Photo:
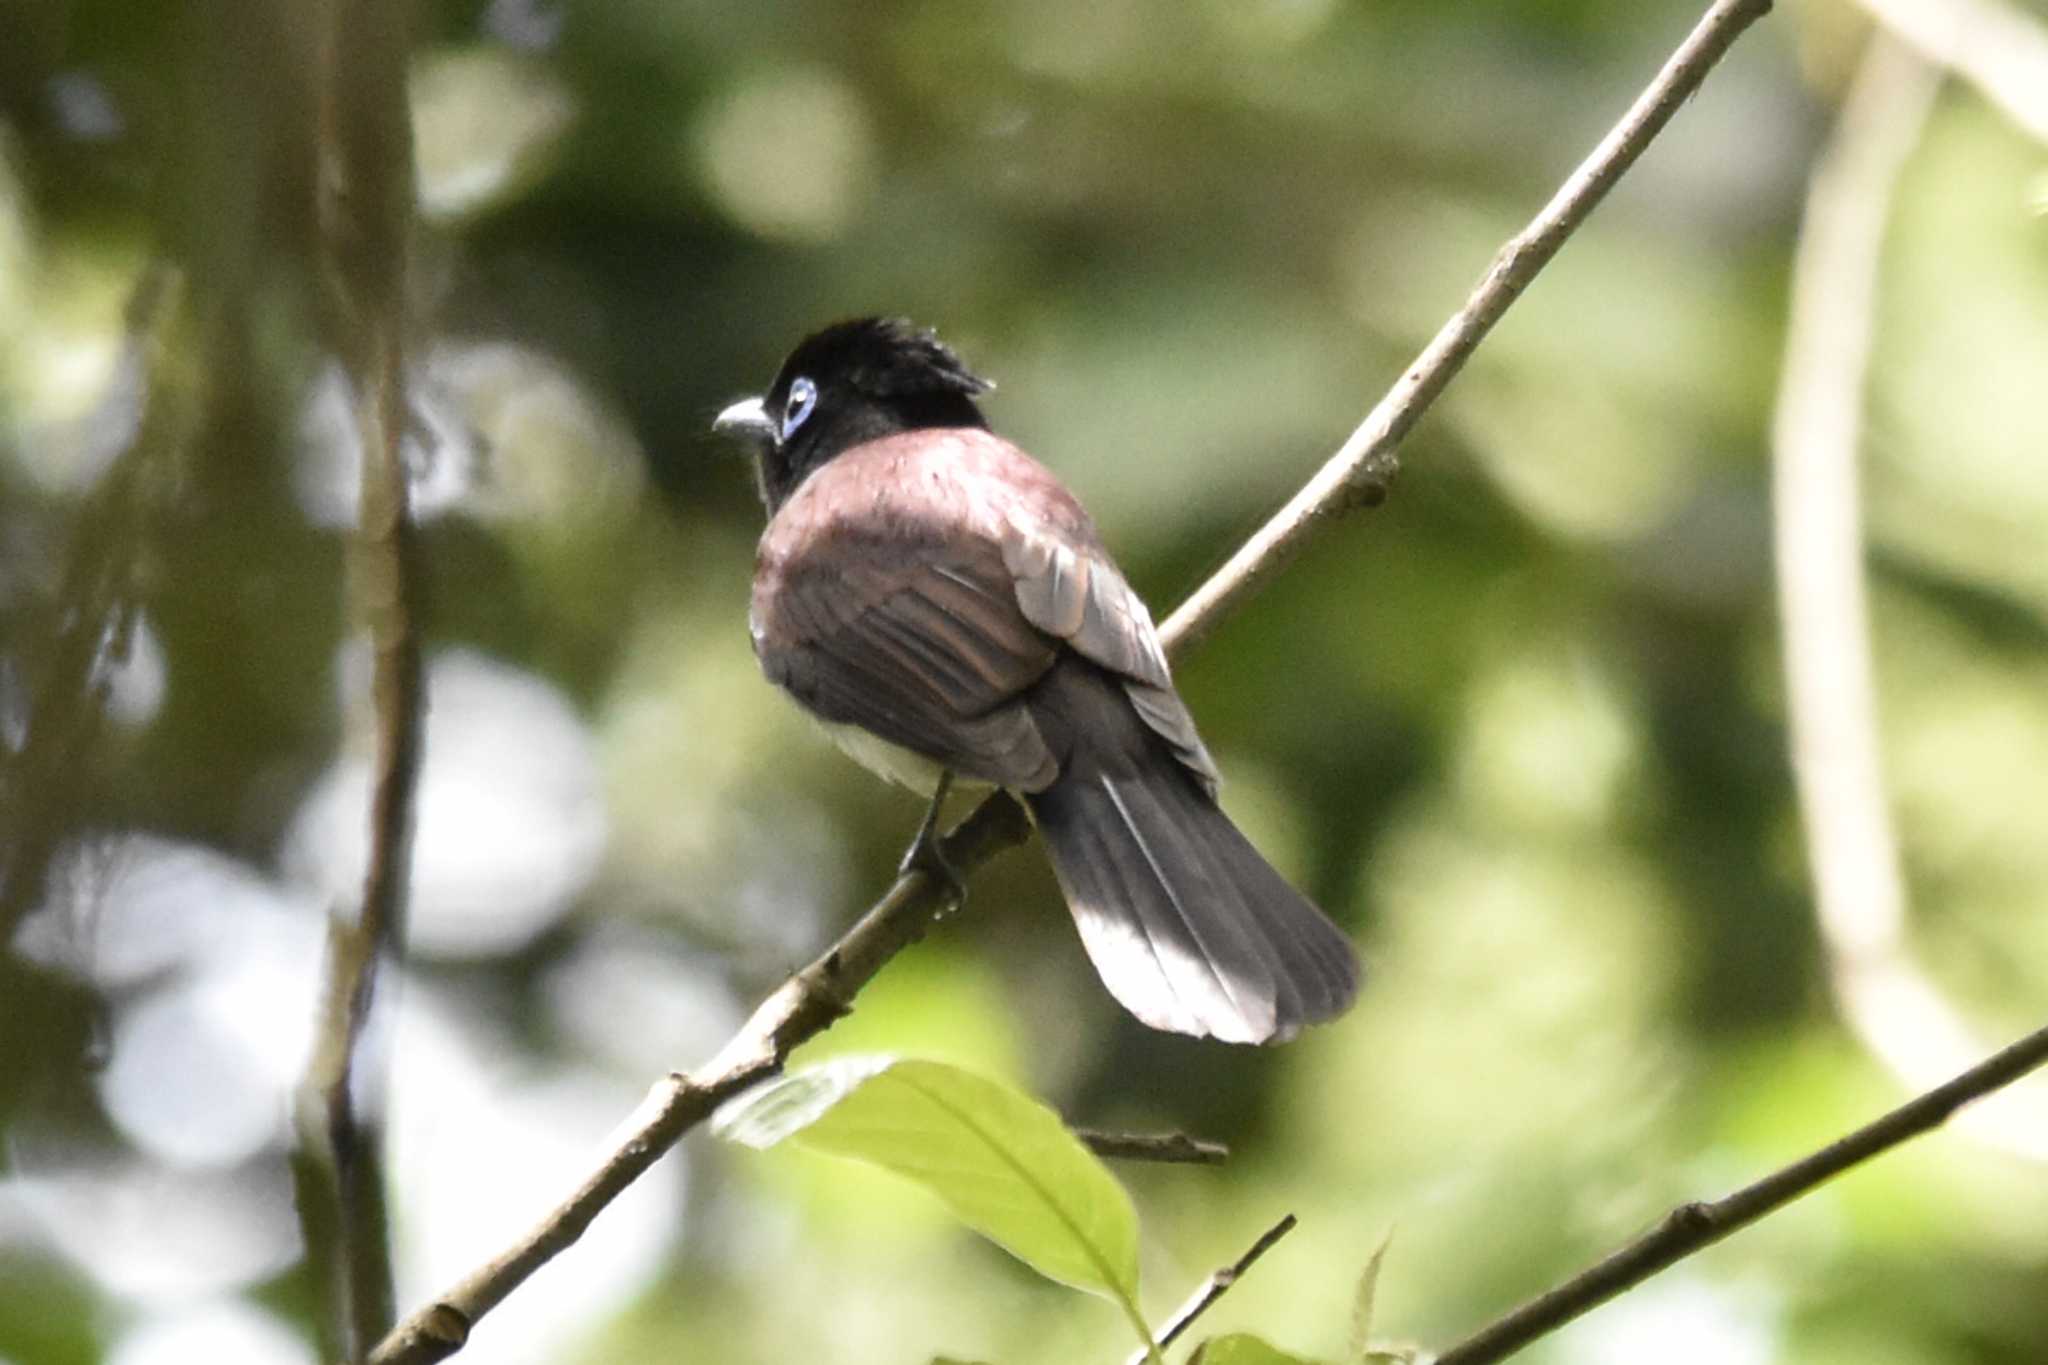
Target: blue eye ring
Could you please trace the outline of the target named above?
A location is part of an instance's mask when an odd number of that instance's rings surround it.
[[[785,403],[785,409],[779,437],[785,441],[809,418],[816,404],[817,392],[815,384],[807,377],[800,376],[792,382]]]

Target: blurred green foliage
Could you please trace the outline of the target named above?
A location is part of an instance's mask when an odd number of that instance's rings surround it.
[[[1682,35],[1692,3],[1171,0],[706,4],[468,0],[424,9],[410,81],[421,193],[410,301],[430,684],[414,962],[397,1002],[394,1181],[407,1302],[552,1201],[653,1074],[707,1057],[747,1006],[880,890],[918,807],[842,761],[757,678],[742,623],[758,512],[745,469],[704,428],[819,322],[879,310],[933,323],[999,386],[989,416],[1070,480],[1157,611],[1191,587],[1330,451]],[[1807,168],[1862,28],[1847,7],[1811,0],[1761,24],[1515,310],[1410,445],[1391,502],[1326,537],[1180,670],[1240,821],[1359,940],[1373,975],[1354,1015],[1283,1049],[1253,1053],[1146,1033],[1096,986],[1036,851],[1011,854],[816,1047],[938,1056],[1020,1082],[1075,1120],[1228,1140],[1229,1166],[1130,1170],[1154,1318],[1286,1209],[1303,1223],[1205,1322],[1336,1359],[1360,1267],[1398,1225],[1377,1289],[1376,1332],[1437,1345],[1576,1268],[1684,1198],[1729,1187],[1872,1115],[1902,1093],[1836,1021],[1806,890],[1781,711],[1769,548],[1767,438],[1787,275]],[[347,897],[365,731],[343,579],[354,465],[312,215],[314,11],[264,0],[21,0],[0,10],[0,923],[0,1358],[308,1358],[312,1316],[270,1139],[199,1144],[214,1084],[291,1073],[326,906]],[[1886,263],[1867,464],[1880,691],[1922,965],[1989,1039],[2037,1022],[2048,993],[2041,812],[2048,809],[2048,448],[2037,382],[2048,359],[2048,156],[1960,87],[1946,92],[1902,189]],[[1114,1360],[1128,1339],[1117,1312],[1038,1283],[891,1182],[690,1144],[476,1334],[469,1360]],[[2039,1166],[1946,1131],[1716,1249],[1528,1356],[1549,1361],[2039,1362],[2048,1352],[2048,1186]],[[218,1275],[171,1275],[113,1210],[118,1195]],[[201,957],[254,936],[306,973],[256,976]],[[469,1147],[432,1143],[463,1115],[491,1119]]]

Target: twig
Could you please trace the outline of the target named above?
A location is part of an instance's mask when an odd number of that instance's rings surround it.
[[[1074,1134],[1094,1153],[1106,1159],[1169,1164],[1221,1164],[1229,1158],[1229,1148],[1222,1143],[1196,1138],[1184,1133],[1149,1134],[1117,1133],[1086,1129],[1073,1129]]]
[[[2048,1062],[2048,1027],[2026,1036],[1960,1075],[1896,1108],[1879,1119],[1721,1199],[1683,1204],[1671,1210],[1651,1231],[1574,1278],[1517,1309],[1437,1356],[1434,1365],[1486,1365],[1499,1361],[1684,1258],[1753,1223],[1857,1165],[1942,1125],[1960,1107],[2008,1084]]]
[[[1793,765],[1830,984],[1851,1030],[1910,1088],[1922,1089],[1983,1052],[1971,1028],[1918,964],[1907,937],[1908,897],[1883,774],[1866,586],[1859,469],[1863,409],[1883,236],[1901,169],[1920,136],[1939,81],[1938,73],[1889,32],[1876,30],[1814,175],[1793,275],[1785,360],[1774,430],[1775,557]],[[2036,1160],[2048,1156],[2048,1125],[2039,1096],[2016,1091],[1969,1119],[1970,1130]]]
[[[1850,912],[1863,924],[1901,922],[1905,895],[1882,779],[1864,576],[1858,455],[1879,258],[1894,183],[1923,125],[1936,82],[1927,66],[1880,30],[1875,35],[1833,136],[1816,166],[1793,272],[1786,346],[1773,436],[1775,550],[1793,763],[1822,919],[1839,923]]]
[[[656,1084],[618,1131],[606,1158],[581,1186],[504,1253],[461,1280],[397,1326],[371,1357],[373,1365],[408,1365],[441,1360],[460,1349],[472,1325],[548,1260],[575,1242],[603,1208],[719,1105],[779,1071],[790,1051],[848,1012],[855,994],[899,951],[919,939],[945,904],[945,893],[920,870],[908,873],[832,947],[770,995],[718,1055],[695,1073],[673,1074]],[[1025,837],[1029,826],[1020,807],[1005,796],[985,801],[942,841],[946,863],[962,876]]]
[[[939,889],[917,871],[903,877],[831,950],[775,991],[720,1054],[694,1073],[673,1075],[654,1087],[624,1127],[598,1170],[505,1253],[473,1272],[399,1324],[371,1356],[375,1365],[412,1365],[444,1359],[460,1349],[474,1323],[550,1258],[575,1241],[599,1211],[718,1104],[779,1070],[790,1051],[850,1009],[854,995],[890,957],[918,938],[947,902]],[[1472,298],[1304,491],[1169,619],[1162,633],[1169,650],[1184,650],[1353,498],[1345,489],[1355,481],[1382,489],[1391,472],[1390,451],[1444,387],[1468,353],[1614,181],[1656,135],[1744,27],[1769,10],[1768,0],[1717,0],[1648,89],[1536,221],[1504,250]],[[1000,850],[1022,841],[1029,827],[1015,801],[999,796],[984,802],[944,842],[947,861],[962,877]]]
[[[364,1114],[381,1112],[382,1058],[366,1056],[363,1040],[382,966],[402,956],[412,829],[422,736],[421,668],[414,602],[413,544],[402,446],[406,411],[403,349],[413,172],[405,77],[408,0],[328,0],[316,62],[316,207],[336,338],[353,389],[361,457],[359,528],[352,561],[354,598],[371,646],[375,742],[369,810],[369,848],[359,909],[353,919],[331,920],[316,1042],[298,1094],[295,1181],[310,1261],[328,1299],[330,1355],[357,1362],[390,1329],[395,1309],[380,1123]]]
[[[164,469],[175,464],[189,441],[203,400],[170,378],[171,362],[194,337],[189,291],[181,271],[161,261],[144,270],[127,303],[121,368],[134,376],[132,396],[118,383],[107,404],[136,403],[135,433],[72,521],[57,593],[31,617],[15,605],[12,644],[25,698],[26,729],[14,746],[0,741],[0,826],[5,841],[0,863],[0,946],[12,942],[19,923],[47,897],[53,862],[66,835],[75,830],[88,797],[92,755],[104,718],[104,690],[138,617],[135,564],[145,556]]]
[[[1290,1212],[1264,1233],[1234,1262],[1218,1269],[1189,1297],[1155,1335],[1158,1348],[1162,1351],[1176,1340],[1249,1270],[1251,1266],[1298,1225],[1296,1216]],[[1129,1358],[1125,1365],[1144,1365],[1149,1352],[1141,1350]]]
[[[1998,0],[1859,0],[1865,10],[1929,61],[1953,71],[2034,138],[2048,143],[2048,28],[2018,7]]]
[[[1464,305],[1443,326],[1387,394],[1316,474],[1161,626],[1161,635],[1169,650],[1194,643],[1231,607],[1293,558],[1322,524],[1355,507],[1381,503],[1398,468],[1395,449],[1505,312],[1675,114],[1739,35],[1772,7],[1770,0],[1716,0],[1634,104],[1528,225],[1502,247]]]

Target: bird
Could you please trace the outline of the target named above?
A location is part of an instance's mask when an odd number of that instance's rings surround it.
[[[1351,1006],[1363,973],[1349,938],[1269,863],[1217,804],[1219,771],[1174,683],[1151,616],[1112,558],[1088,513],[1048,468],[990,429],[976,400],[993,388],[932,332],[901,318],[863,317],[824,326],[794,347],[765,393],[726,406],[712,428],[747,444],[768,521],[758,544],[750,607],[752,644],[766,678],[814,716],[848,754],[883,776],[933,799],[904,866],[923,866],[959,889],[933,838],[940,805],[952,781],[1012,791],[1028,809],[1097,975],[1128,1013],[1153,1029],[1241,1044],[1279,1043]]]

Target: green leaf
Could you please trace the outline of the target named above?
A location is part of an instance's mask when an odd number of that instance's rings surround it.
[[[871,1077],[889,1068],[897,1060],[888,1056],[849,1056],[778,1078],[749,1091],[720,1108],[711,1123],[714,1133],[728,1140],[764,1151],[810,1126]]]
[[[933,1192],[957,1217],[1049,1278],[1112,1298],[1137,1327],[1137,1218],[1126,1191],[1046,1106],[1013,1088],[942,1063],[849,1056],[770,1083],[721,1110],[713,1129],[730,1139],[761,1148],[789,1139],[807,1148],[869,1162],[910,1178]]]
[[[1239,1333],[1212,1338],[1202,1344],[1190,1359],[1189,1365],[1314,1365],[1307,1360],[1282,1352],[1253,1335]]]
[[[1391,1228],[1368,1260],[1361,1273],[1354,1298],[1349,1357],[1357,1365],[1368,1365],[1374,1353],[1371,1342],[1377,1285],[1385,1257],[1392,1241],[1393,1233]]]

